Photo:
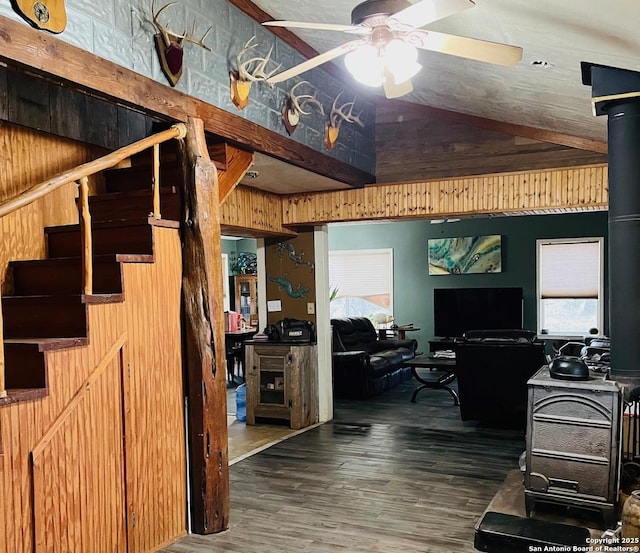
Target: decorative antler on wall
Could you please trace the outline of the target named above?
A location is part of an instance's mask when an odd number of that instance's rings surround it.
[[[153,23],[158,31],[154,36],[156,48],[160,61],[162,70],[172,86],[176,85],[182,75],[183,63],[183,46],[186,42],[198,45],[208,51],[212,50],[203,43],[205,39],[211,30],[211,26],[205,33],[200,40],[194,39],[196,21],[193,22],[191,30],[189,33],[178,34],[170,30],[161,24],[158,19],[161,13],[169,7],[175,4],[175,1],[169,2],[156,11],[155,6],[155,0],[153,0],[152,5]]]
[[[266,66],[269,61],[272,53],[273,47],[269,50],[267,55],[263,57],[256,56],[243,61],[243,57],[246,53],[255,48],[258,44],[254,42],[256,36],[252,36],[238,53],[236,57],[236,61],[237,69],[230,72],[231,92],[231,100],[238,109],[242,109],[248,105],[250,88],[252,83],[258,81],[265,81],[278,71],[281,65],[279,65],[271,72],[266,72]]]
[[[302,85],[306,84],[311,86],[308,81],[301,81],[290,89],[283,106],[282,115],[285,128],[290,136],[295,130],[302,115],[309,115],[312,111],[305,111],[307,105],[315,106],[322,115],[325,115],[323,106],[317,97],[318,91],[313,88],[313,94],[296,94],[296,89]]]
[[[343,92],[341,91],[334,100],[328,121],[325,128],[325,146],[330,150],[334,148],[338,138],[340,127],[343,121],[357,124],[364,128],[364,123],[360,118],[361,113],[354,115],[353,111],[355,100],[346,103],[338,108],[338,101]]]

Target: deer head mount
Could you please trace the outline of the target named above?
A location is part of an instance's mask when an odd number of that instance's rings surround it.
[[[159,16],[165,10],[176,3],[175,1],[169,2],[156,11],[155,0],[153,0],[152,5],[153,24],[159,32],[154,35],[156,48],[160,61],[162,70],[171,85],[175,86],[179,80],[182,74],[183,64],[183,49],[185,43],[190,43],[198,45],[208,51],[212,50],[203,43],[205,39],[211,30],[210,26],[200,40],[194,38],[196,21],[193,22],[191,31],[180,34],[173,32],[159,22]]]
[[[285,128],[290,136],[295,130],[302,115],[309,115],[312,111],[305,111],[308,105],[315,106],[322,115],[325,115],[323,106],[317,97],[318,91],[314,88],[312,94],[297,94],[296,91],[299,87],[305,84],[311,86],[308,81],[301,81],[291,88],[285,99],[282,112],[282,116]]]
[[[236,57],[236,70],[230,71],[231,99],[234,105],[239,109],[243,109],[248,105],[249,99],[249,94],[252,82],[266,81],[279,70],[280,64],[270,72],[267,72],[266,67],[272,54],[273,46],[269,51],[267,55],[262,57],[257,56],[244,60],[243,57],[250,51],[257,47],[258,44],[254,42],[256,36],[252,36],[238,53]]]
[[[355,103],[355,99],[338,107],[338,101],[343,91],[341,91],[334,100],[330,114],[325,129],[325,145],[330,151],[334,148],[338,138],[340,127],[343,121],[350,123],[354,123],[362,127],[366,126],[360,117],[361,113],[354,115],[353,110]]]

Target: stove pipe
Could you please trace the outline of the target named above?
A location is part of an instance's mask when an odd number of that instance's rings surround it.
[[[608,115],[608,170],[609,204],[608,218],[609,244],[608,270],[609,278],[608,296],[609,300],[609,334],[611,342],[611,378],[623,386],[627,392],[640,385],[640,73],[632,71],[582,62],[582,84],[592,85],[592,99],[595,115]]]

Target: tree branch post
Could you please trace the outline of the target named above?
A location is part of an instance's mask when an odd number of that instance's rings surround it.
[[[189,118],[184,153],[185,177],[181,226],[183,245],[183,269],[184,353],[188,391],[188,402],[192,528],[195,533],[206,534],[219,532],[228,528],[230,507],[229,494],[228,439],[226,407],[226,371],[221,252],[220,211],[217,170],[208,153],[202,120]]]

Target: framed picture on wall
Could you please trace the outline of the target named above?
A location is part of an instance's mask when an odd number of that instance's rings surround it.
[[[428,239],[428,266],[430,275],[480,273],[497,273],[502,272],[501,235],[486,235],[486,236]]]

